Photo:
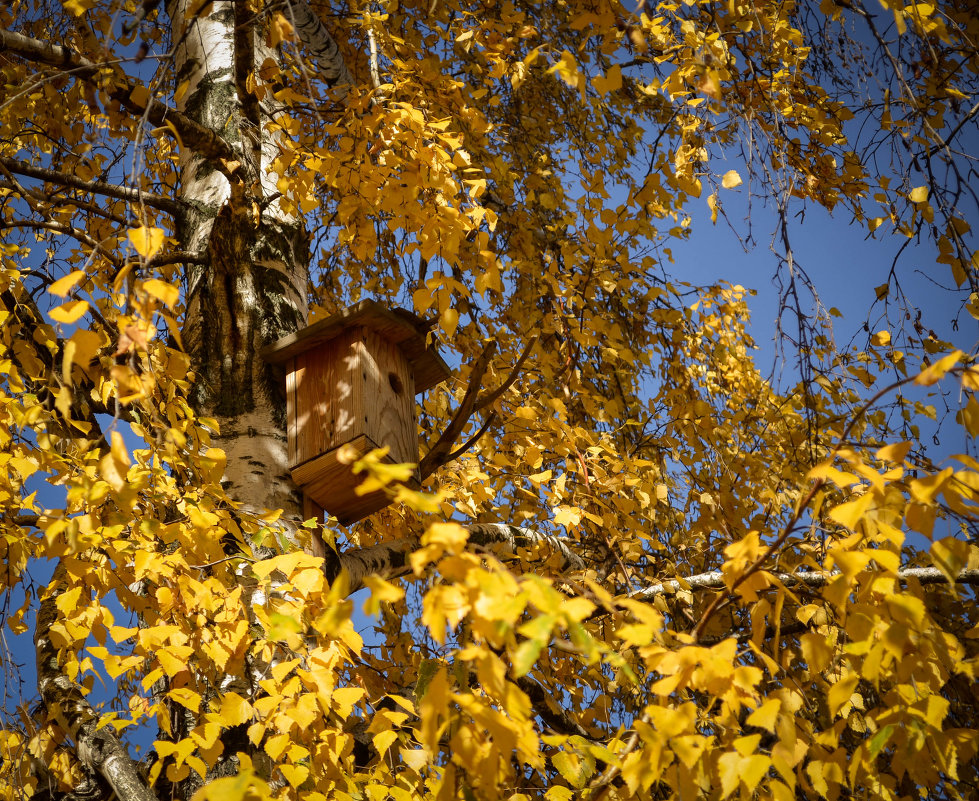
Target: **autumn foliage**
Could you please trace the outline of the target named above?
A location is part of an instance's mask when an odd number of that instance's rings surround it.
[[[391,0],[386,2],[17,0],[0,8],[0,532],[6,569],[0,576],[7,685],[0,727],[0,799],[312,800],[965,799],[979,796],[979,471],[978,260],[974,248],[979,19],[968,2],[676,2]],[[393,503],[350,527],[312,517],[287,474],[282,371],[260,355],[276,339],[365,297],[432,319],[431,340],[455,368],[451,379],[418,400],[421,489],[402,484],[413,472],[374,453],[356,463],[370,489],[388,487]],[[858,226],[879,251],[877,292],[865,319],[822,307],[817,290],[828,266],[792,247],[807,213],[827,227]],[[729,225],[775,279],[782,301],[777,331],[749,321],[752,292],[727,277],[720,251],[708,286],[687,281],[681,248],[700,232]],[[908,261],[945,290],[942,307],[922,304],[905,287]],[[775,345],[782,371],[753,346],[763,336]]]

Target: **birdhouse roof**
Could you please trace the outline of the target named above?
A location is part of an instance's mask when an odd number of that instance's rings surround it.
[[[279,340],[263,349],[260,354],[268,363],[280,363],[328,342],[351,327],[362,326],[372,329],[389,341],[398,345],[411,365],[415,381],[415,392],[422,392],[444,381],[450,374],[449,368],[434,348],[426,345],[426,334],[432,324],[408,311],[400,308],[390,309],[373,300],[364,300]]]

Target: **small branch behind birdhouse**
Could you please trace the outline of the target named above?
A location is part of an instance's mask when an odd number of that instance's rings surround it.
[[[447,427],[440,436],[434,445],[422,459],[418,467],[421,480],[425,479],[433,472],[447,462],[453,444],[467,424],[473,412],[483,377],[496,350],[496,342],[492,341],[483,350],[472,366],[469,382],[465,395]]]

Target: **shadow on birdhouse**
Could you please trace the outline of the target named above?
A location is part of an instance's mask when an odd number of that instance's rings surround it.
[[[391,500],[384,490],[358,496],[355,490],[365,476],[352,473],[352,465],[338,460],[341,447],[348,444],[359,457],[377,448],[389,447],[387,460],[393,463],[418,462],[418,443],[414,396],[446,380],[450,370],[435,350],[425,344],[429,323],[402,309],[389,310],[367,299],[280,340],[261,352],[268,363],[284,363],[286,371],[288,449],[291,475],[307,499],[349,525],[386,506]],[[417,477],[408,484],[418,485]]]

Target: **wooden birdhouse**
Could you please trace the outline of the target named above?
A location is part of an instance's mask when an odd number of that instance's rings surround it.
[[[426,342],[427,323],[406,310],[388,310],[376,302],[365,300],[276,342],[262,352],[267,362],[286,364],[288,451],[292,478],[302,489],[307,499],[347,524],[359,520],[390,503],[388,494],[380,490],[360,497],[354,490],[366,476],[352,473],[352,466],[338,461],[340,447],[350,444],[359,456],[384,446],[391,448],[386,459],[394,463],[418,463],[418,443],[414,396],[444,381],[450,373],[444,361]]]

